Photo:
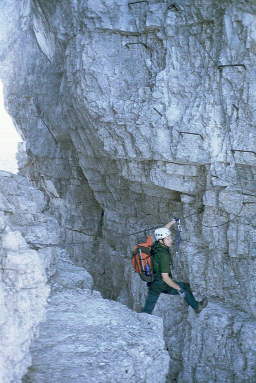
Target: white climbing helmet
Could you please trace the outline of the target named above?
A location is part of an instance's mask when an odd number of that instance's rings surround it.
[[[163,239],[171,235],[171,233],[169,229],[164,227],[162,227],[157,229],[156,229],[154,233],[156,241],[157,240]]]

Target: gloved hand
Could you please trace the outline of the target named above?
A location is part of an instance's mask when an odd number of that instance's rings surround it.
[[[173,221],[174,219],[176,223],[179,222],[180,218],[176,217],[173,217]]]
[[[186,294],[185,289],[184,291],[181,287],[178,291],[179,296],[183,298],[185,298]]]

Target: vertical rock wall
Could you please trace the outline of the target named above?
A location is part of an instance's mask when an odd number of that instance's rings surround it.
[[[1,305],[0,328],[1,345],[0,350],[0,379],[1,383],[19,382],[31,363],[30,346],[38,332],[39,322],[44,319],[45,309],[49,292],[46,278],[54,273],[54,266],[57,250],[56,246],[59,238],[59,227],[56,219],[45,216],[42,212],[46,205],[46,201],[43,194],[39,191],[34,189],[24,177],[15,175],[5,172],[0,172],[0,301]]]
[[[8,108],[26,141],[26,155],[21,158],[22,173],[30,177],[49,197],[48,209],[61,223],[63,241],[77,263],[85,266],[93,275],[97,286],[105,295],[139,308],[144,300],[145,288],[131,272],[129,265],[129,250],[138,236],[128,237],[126,233],[133,233],[168,221],[170,216],[177,215],[183,218],[183,239],[180,257],[174,260],[177,278],[189,281],[198,298],[206,294],[210,301],[209,308],[198,318],[187,312],[176,298],[162,297],[156,310],[165,320],[166,339],[172,360],[172,377],[178,377],[179,382],[252,382],[256,379],[255,362],[255,254],[255,97],[255,60],[256,30],[254,1],[122,1],[23,1],[18,4],[13,0],[4,0],[1,5],[1,22],[6,38],[1,45],[1,76],[4,82]]]
[[[103,299],[100,293],[93,289],[93,279],[85,269],[74,265],[65,250],[60,248],[60,230],[56,219],[44,212],[47,208],[48,200],[41,192],[33,187],[25,177],[0,171],[0,303],[1,307],[0,324],[1,345],[0,350],[0,383],[35,383],[82,382],[148,382],[161,382],[165,380],[169,367],[169,357],[165,347],[163,336],[163,323],[160,318],[143,316],[134,312],[117,302]]]

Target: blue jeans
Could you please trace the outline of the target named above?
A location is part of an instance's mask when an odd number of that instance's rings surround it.
[[[178,291],[175,289],[171,287],[162,280],[156,280],[152,282],[147,284],[148,286],[148,293],[144,307],[142,311],[143,312],[150,314],[152,313],[157,302],[159,295],[162,293],[173,295],[178,295]],[[195,299],[191,290],[190,287],[189,283],[175,281],[185,292],[185,298],[184,298],[187,304],[191,306],[194,310],[198,308],[198,303]]]

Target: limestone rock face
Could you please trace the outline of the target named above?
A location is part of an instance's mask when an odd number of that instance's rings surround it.
[[[73,290],[55,294],[52,298],[48,308],[46,320],[40,327],[40,338],[33,344],[32,353],[34,355],[32,368],[24,378],[23,382],[45,383],[52,382],[59,382],[68,383],[72,381],[79,383],[89,381],[94,383],[113,382],[130,382],[134,383],[141,382],[164,382],[169,369],[169,353],[164,349],[163,330],[161,325],[162,321],[154,317],[149,318],[146,314],[137,314],[116,302],[102,299],[98,293],[93,293],[89,290],[82,290],[78,292]]]
[[[103,299],[98,291],[93,291],[93,279],[85,269],[74,265],[65,250],[59,248],[60,232],[56,219],[43,213],[48,200],[43,193],[33,187],[25,177],[5,172],[0,172],[0,255],[1,268],[0,299],[1,306],[0,329],[1,340],[0,355],[0,383],[41,382],[96,382],[163,382],[169,371],[169,356],[163,340],[163,323],[161,319],[136,313],[119,303]],[[50,289],[47,283],[47,276],[51,285],[51,294],[49,298]],[[31,364],[29,372],[22,378]]]
[[[74,266],[65,254],[62,255],[57,265],[57,271],[52,282],[53,287],[46,315],[46,320],[40,326],[40,337],[35,341],[31,350],[33,358],[32,365],[22,383],[75,382],[93,382],[97,383],[110,382],[164,382],[169,369],[169,356],[165,348],[163,337],[163,322],[158,318],[144,314],[137,314],[119,303],[101,298],[100,292],[92,290],[92,277],[81,268]]]
[[[162,1],[85,0],[77,1],[3,0],[0,5],[0,22],[3,39],[0,45],[0,75],[5,85],[6,104],[26,142],[25,152],[20,154],[21,172],[43,191],[47,199],[46,211],[59,221],[62,243],[76,264],[85,267],[94,279],[95,285],[105,297],[116,299],[136,309],[140,309],[146,293],[145,285],[130,270],[130,249],[142,233],[128,237],[127,233],[133,233],[165,223],[173,216],[181,216],[183,225],[182,242],[179,257],[174,258],[175,278],[190,282],[197,299],[207,294],[210,304],[204,313],[194,318],[176,297],[161,297],[155,313],[164,317],[166,342],[172,359],[171,377],[181,383],[197,381],[255,382],[256,374],[254,366],[256,315],[255,244],[256,240],[255,217],[256,156],[255,112],[255,49],[256,43],[255,0],[235,1],[188,0],[172,2]],[[28,241],[40,247],[45,244],[45,235],[39,240],[36,226],[26,233]],[[53,234],[50,241],[53,245],[57,241]]]
[[[1,345],[0,350],[0,379],[1,383],[19,382],[31,363],[30,350],[31,342],[37,334],[39,322],[44,319],[45,309],[50,290],[47,284],[47,277],[46,273],[47,265],[51,265],[52,273],[55,273],[54,266],[55,252],[52,247],[52,238],[58,238],[59,226],[56,220],[52,217],[50,228],[48,224],[48,219],[42,212],[46,201],[43,193],[36,189],[22,176],[18,176],[5,172],[0,172],[0,284],[0,301],[1,305],[0,328]],[[37,236],[31,236],[32,230],[31,228],[35,223],[40,216],[40,229]]]

